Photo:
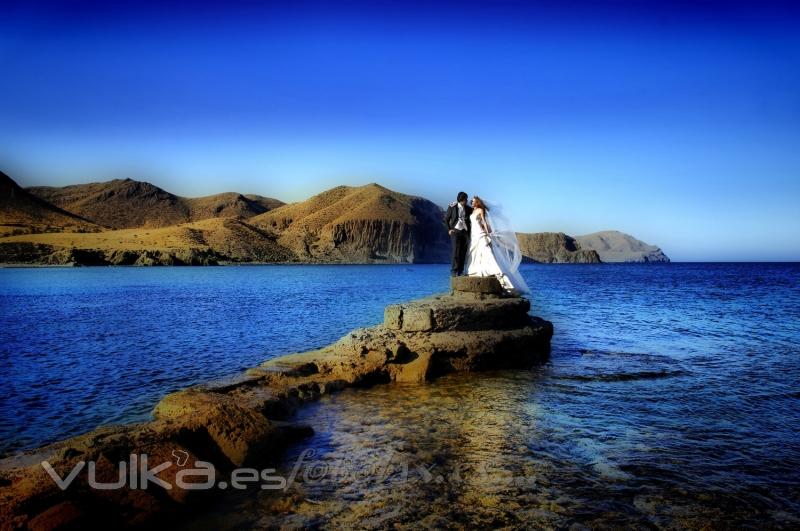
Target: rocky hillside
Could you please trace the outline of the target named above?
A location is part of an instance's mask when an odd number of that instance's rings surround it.
[[[210,265],[225,262],[280,262],[295,261],[297,257],[276,242],[274,237],[240,219],[232,218],[210,218],[202,221],[152,229],[145,228],[110,230],[93,233],[73,233],[67,232],[23,235],[0,238],[0,262],[11,263],[57,265]]]
[[[27,192],[3,172],[0,172],[0,236],[46,232],[69,231],[100,231],[100,227],[88,220],[59,208]]]
[[[117,229],[144,227],[162,227],[214,217],[251,217],[266,212],[283,204],[280,200],[254,195],[244,195],[231,192],[196,198],[186,198],[172,194],[150,183],[128,179],[117,179],[105,182],[74,185],[62,187],[30,187],[26,190],[41,199],[62,209],[106,227]]]
[[[394,192],[375,183],[359,187],[340,186],[324,192],[302,202],[289,204],[250,219],[249,223],[276,234],[278,243],[290,250],[302,261],[323,262],[380,262],[425,263],[449,261],[450,244],[442,224],[443,213],[440,207],[425,199]]]
[[[602,231],[575,238],[582,249],[590,249],[596,251],[603,262],[669,262],[670,260],[659,247],[645,243],[627,234],[617,231]]]
[[[451,245],[443,225],[443,209],[423,198],[399,193],[374,183],[359,187],[341,186],[323,192],[305,201],[288,204],[266,197],[231,192],[196,198],[179,197],[149,183],[128,179],[61,187],[19,187],[10,177],[0,172],[0,263],[111,265],[196,265],[235,262],[391,263],[449,263]],[[563,233],[518,233],[521,248],[526,262],[556,263],[641,262],[670,261],[660,249],[617,231],[605,231],[575,238]]]
[[[249,218],[282,206],[283,202],[276,199],[253,194],[241,194],[232,192],[194,198],[183,198],[189,207],[191,221],[215,217],[238,217]]]
[[[525,262],[554,263],[598,263],[602,261],[595,250],[583,250],[574,238],[563,233],[544,232],[540,233],[517,233],[517,235]]]

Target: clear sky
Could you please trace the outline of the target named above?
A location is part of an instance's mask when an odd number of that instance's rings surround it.
[[[205,3],[137,2],[0,4],[0,168],[23,185],[61,185],[129,177],[150,181],[176,194],[194,196],[232,190],[297,201],[335,185],[375,182],[445,204],[461,189],[499,203],[520,231],[561,231],[574,235],[615,228],[661,246],[673,260],[800,260],[800,8],[782,2],[639,1],[457,2],[436,5],[430,2],[311,3],[300,0],[283,4],[248,2]]]

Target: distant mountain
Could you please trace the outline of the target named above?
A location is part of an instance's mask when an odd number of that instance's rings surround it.
[[[0,171],[0,237],[12,234],[25,234],[34,232],[73,231],[100,231],[100,227],[88,220],[57,207],[29,193],[4,173]]]
[[[230,193],[200,198],[181,198],[151,184],[128,180],[56,188],[36,187],[32,191],[102,221],[105,226],[130,227],[107,230],[91,235],[69,232],[0,238],[0,262],[11,263],[150,265],[163,264],[205,264],[225,262],[251,262],[416,263],[449,261],[450,243],[442,222],[443,212],[437,205],[425,199],[395,192],[376,184],[359,187],[338,187],[301,202],[270,209],[279,203],[269,198]],[[44,205],[43,199],[33,198]]]
[[[103,182],[55,187],[43,186],[26,188],[28,192],[67,211],[110,228],[162,227],[216,217],[251,217],[266,212],[283,204],[280,200],[255,195],[247,196],[236,193],[225,193],[195,198],[186,198],[172,194],[152,184],[127,178]]]
[[[199,265],[232,262],[367,263],[450,263],[451,245],[443,224],[443,209],[426,199],[396,192],[374,183],[358,187],[338,186],[298,203],[286,204],[267,197],[230,192],[195,198],[178,197],[152,184],[128,179],[60,187],[19,187],[10,177],[0,172],[0,263],[115,265]],[[561,263],[588,263],[628,261],[670,261],[660,249],[617,231],[606,231],[575,238],[563,233],[518,233],[520,246],[526,262]]]
[[[670,260],[659,247],[645,243],[627,234],[617,231],[602,231],[574,238],[580,245],[580,249],[590,249],[596,251],[603,262],[669,262]]]
[[[450,243],[443,225],[443,210],[427,199],[395,192],[377,184],[369,184],[361,187],[340,186],[321,193],[305,201],[286,205],[252,218],[247,222],[277,234],[277,242],[294,253],[300,261],[325,262],[387,262],[414,263],[449,262]]]
[[[583,249],[574,238],[563,233],[544,232],[540,233],[516,233],[525,262],[554,263],[598,263],[602,260],[596,251]]]

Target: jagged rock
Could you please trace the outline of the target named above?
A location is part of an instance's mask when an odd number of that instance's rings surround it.
[[[282,420],[294,407],[348,386],[370,385],[388,381],[423,382],[448,372],[527,367],[547,357],[553,329],[551,323],[529,315],[530,302],[520,297],[500,297],[493,280],[471,278],[454,281],[454,295],[440,295],[385,308],[384,325],[354,330],[335,343],[318,350],[289,355],[266,362],[239,375],[166,395],[154,409],[155,421],[125,426],[101,427],[89,433],[0,461],[0,521],[8,528],[43,527],[47,528],[145,525],[204,499],[210,492],[175,488],[183,466],[197,467],[201,461],[212,464],[218,481],[237,466],[253,466],[270,460],[291,439],[312,434],[309,427],[291,425]],[[147,454],[151,466],[170,463],[156,475],[174,488],[169,489],[150,484],[150,490],[132,489],[98,490],[89,488],[85,473],[76,477],[76,487],[61,491],[39,463],[46,459],[63,478],[80,462],[95,461],[100,480],[110,482],[118,479],[117,464],[132,455]],[[491,295],[497,298],[483,300],[459,298],[459,294]],[[172,462],[185,457],[185,463]]]
[[[26,242],[0,242],[0,262],[12,264],[30,264],[47,263],[47,257],[53,254],[55,248],[51,245]]]

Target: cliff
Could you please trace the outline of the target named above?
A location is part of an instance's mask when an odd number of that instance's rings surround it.
[[[574,238],[563,233],[545,232],[541,233],[517,233],[521,251],[526,262],[552,263],[599,263],[601,260],[596,251],[583,249]]]
[[[425,199],[395,192],[375,183],[359,187],[340,186],[317,195],[303,202],[286,205],[251,219],[250,223],[276,233],[280,244],[294,253],[300,261],[317,262],[360,262],[428,263],[449,261],[450,244],[442,224],[443,212],[438,206]]]
[[[454,280],[452,293],[386,307],[383,325],[355,330],[335,343],[321,349],[273,359],[232,378],[175,392],[163,398],[154,409],[155,421],[139,424],[99,428],[89,433],[0,461],[0,521],[8,528],[65,528],[124,527],[163,523],[186,510],[197,511],[218,489],[220,479],[228,484],[233,468],[262,466],[276,460],[287,441],[311,434],[310,428],[286,423],[290,411],[322,396],[346,387],[372,385],[389,381],[423,382],[452,371],[476,371],[501,367],[525,368],[546,359],[553,330],[551,323],[527,314],[531,304],[523,298],[501,296],[496,278],[461,277]],[[106,483],[119,480],[119,462],[146,454],[148,467],[163,484],[151,482],[144,488],[131,488],[126,480],[117,489],[92,489],[81,463],[94,462],[96,479]],[[209,488],[202,490],[187,489],[185,484],[206,482],[207,477],[192,475],[181,484],[178,480],[186,470],[209,470],[215,475]],[[78,467],[70,488],[60,489],[41,463],[45,461],[63,478]]]
[[[659,247],[645,243],[627,234],[617,231],[603,231],[577,237],[576,239],[582,249],[590,249],[596,251],[603,262],[669,262],[670,260]]]

